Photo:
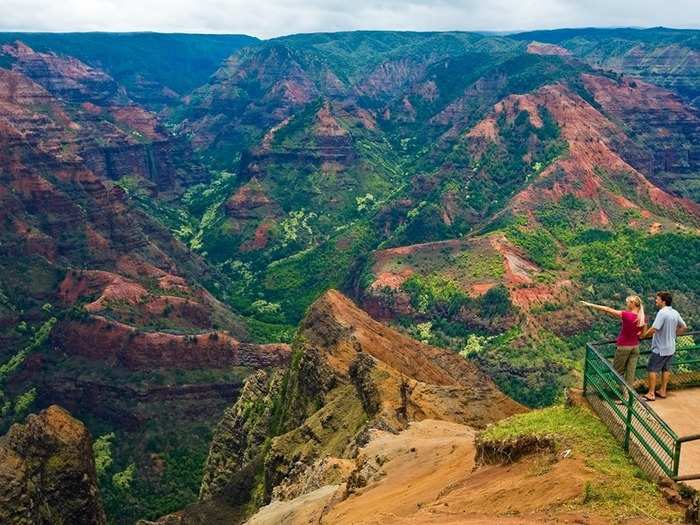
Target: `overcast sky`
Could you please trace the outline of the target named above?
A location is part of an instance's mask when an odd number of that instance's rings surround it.
[[[700,28],[700,0],[382,0],[70,0],[0,0],[0,31],[143,31],[229,33],[242,33],[264,38],[294,33],[362,29],[428,30],[514,30],[565,27],[602,26],[663,26]]]

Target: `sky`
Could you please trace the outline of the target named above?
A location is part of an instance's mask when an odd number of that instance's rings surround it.
[[[140,31],[218,33],[240,33],[265,38],[295,33],[363,29],[412,30],[491,30],[510,31],[564,27],[640,27],[663,26],[685,28],[700,28],[700,0],[393,0],[77,0],[0,0],[0,31]]]

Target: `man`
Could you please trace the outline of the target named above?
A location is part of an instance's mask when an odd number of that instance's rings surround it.
[[[654,401],[657,397],[666,399],[672,361],[676,348],[676,337],[683,334],[688,327],[677,311],[672,308],[672,295],[668,292],[657,292],[655,300],[656,306],[659,310],[652,326],[644,332],[643,337],[653,336],[652,341],[652,351],[648,366],[648,376],[649,392],[642,397],[648,401]],[[657,376],[661,372],[661,388],[656,392]]]

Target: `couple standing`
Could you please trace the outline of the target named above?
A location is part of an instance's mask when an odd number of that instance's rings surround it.
[[[676,337],[683,334],[688,327],[676,310],[672,308],[672,294],[668,292],[657,292],[655,300],[656,307],[659,311],[651,327],[647,328],[643,305],[640,297],[634,295],[626,298],[626,310],[617,310],[604,306],[582,301],[584,305],[596,309],[621,320],[621,331],[616,341],[617,346],[613,364],[616,371],[623,376],[629,385],[633,385],[639,352],[639,339],[652,336],[652,351],[648,365],[648,392],[642,397],[647,401],[653,401],[657,398],[666,398],[668,384],[671,373],[671,366],[676,347]],[[658,373],[661,373],[661,385],[658,391],[656,389]]]

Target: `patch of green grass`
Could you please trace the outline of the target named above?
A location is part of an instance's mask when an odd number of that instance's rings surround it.
[[[461,270],[465,270],[470,278],[475,280],[488,279],[498,279],[502,277],[505,270],[502,256],[497,253],[475,253],[471,252],[465,252],[456,257],[456,266]]]
[[[521,225],[512,225],[506,229],[506,235],[510,241],[524,250],[530,259],[544,269],[559,269],[558,256],[559,250],[555,239],[547,229],[534,229]]]
[[[639,467],[635,465],[605,426],[589,409],[577,407],[555,406],[510,417],[487,428],[482,435],[483,439],[497,441],[515,439],[521,436],[547,437],[554,440],[559,449],[571,448],[575,457],[584,458],[584,463],[598,475],[586,485],[580,504],[604,512],[616,521],[639,516],[651,517],[667,523],[682,521],[680,512],[675,512],[665,504],[657,486]]]

